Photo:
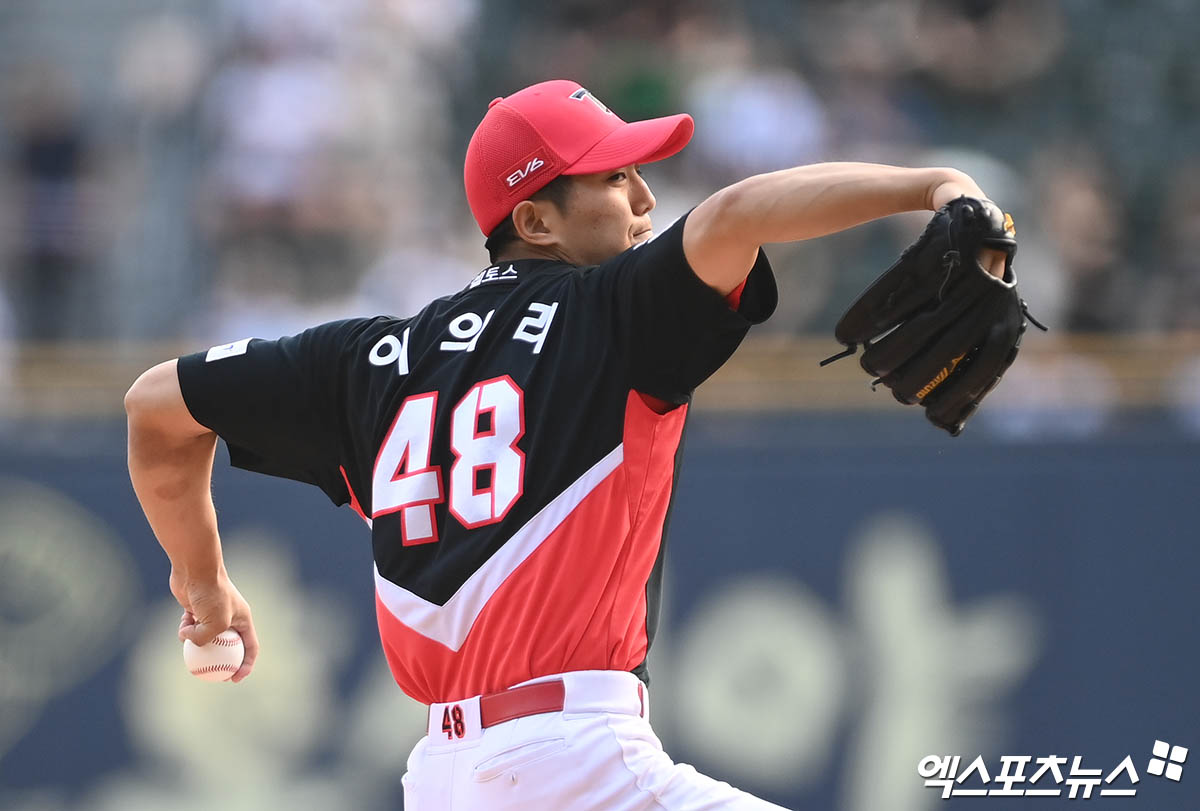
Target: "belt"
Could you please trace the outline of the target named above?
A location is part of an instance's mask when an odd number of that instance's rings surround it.
[[[563,711],[565,701],[565,686],[562,678],[511,688],[498,692],[481,696],[479,700],[480,726],[486,728],[515,719],[538,714]]]
[[[529,716],[563,713],[577,714],[610,713],[648,717],[648,699],[641,681],[632,673],[621,671],[572,671],[480,696],[475,696],[455,701],[430,704],[427,719],[427,734],[432,747],[476,741],[484,729]]]

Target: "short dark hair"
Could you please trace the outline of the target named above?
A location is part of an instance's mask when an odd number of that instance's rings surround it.
[[[508,217],[501,221],[486,239],[485,248],[489,254],[489,261],[496,262],[501,254],[513,244],[520,241],[511,213]],[[571,177],[567,175],[560,175],[527,199],[538,201],[550,201],[560,212],[565,210],[571,189]]]

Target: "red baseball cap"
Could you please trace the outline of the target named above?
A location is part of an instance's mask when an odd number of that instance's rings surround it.
[[[689,142],[695,128],[691,116],[682,114],[628,123],[618,117],[575,81],[554,80],[532,85],[509,96],[494,99],[470,141],[465,158],[464,179],[469,206],[485,237],[510,214],[516,206],[559,176],[597,172],[637,163],[647,163],[673,156]]]

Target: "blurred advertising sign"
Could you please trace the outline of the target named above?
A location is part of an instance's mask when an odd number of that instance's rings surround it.
[[[1155,434],[1088,443],[998,444],[983,436],[936,440],[857,420],[816,425],[805,416],[698,416],[689,433],[669,539],[663,615],[650,662],[655,727],[673,757],[788,807],[933,809],[967,791],[1020,791],[1046,805],[1131,791],[1155,808],[1200,807],[1196,784],[1185,776],[1186,750],[1200,725],[1200,651],[1191,628],[1200,549],[1193,541],[1200,522],[1194,440]],[[168,565],[138,510],[119,449],[124,426],[113,424],[111,452],[52,456],[17,450],[0,455],[0,807],[18,809],[256,808],[396,808],[406,753],[425,728],[424,709],[400,694],[386,672],[374,624],[369,540],[357,515],[330,507],[302,485],[246,474],[219,463],[214,486],[230,568],[254,606],[264,653],[253,677],[237,687],[197,682],[183,668],[175,635],[178,612],[166,589]]]

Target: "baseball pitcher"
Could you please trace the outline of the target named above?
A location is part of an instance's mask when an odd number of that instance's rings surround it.
[[[954,434],[1010,361],[1025,322],[1012,275],[1012,229],[969,176],[951,169],[830,162],[755,176],[718,191],[660,234],[651,232],[655,199],[639,168],[683,150],[694,130],[687,114],[626,123],[577,83],[557,79],[493,100],[470,142],[463,167],[467,199],[491,257],[467,287],[407,317],[381,316],[324,324],[279,340],[245,339],[160,364],[141,375],[127,394],[130,474],[147,518],[172,565],[170,588],[184,610],[179,636],[201,645],[230,627],[242,634],[247,654],[233,681],[250,676],[259,649],[250,608],[224,567],[209,481],[218,437],[225,441],[234,466],[316,485],[333,503],[354,509],[371,530],[375,607],[384,654],[400,690],[429,706],[427,734],[411,753],[403,783],[406,809],[759,809],[776,807],[671,760],[653,732],[647,654],[655,636],[668,520],[691,394],[776,307],[776,285],[762,244],[816,238],[897,212],[941,209],[939,224],[906,254],[901,281],[865,294],[836,336],[849,346],[866,345],[863,367]]]

